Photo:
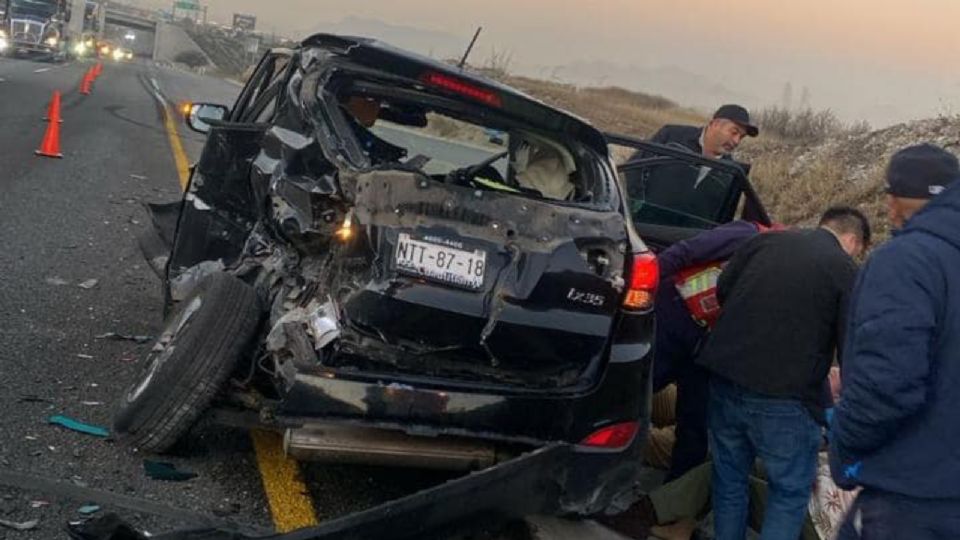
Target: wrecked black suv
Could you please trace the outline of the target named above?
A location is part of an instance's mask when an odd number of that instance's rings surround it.
[[[605,137],[587,123],[486,78],[366,39],[316,34],[294,50],[274,50],[265,55],[232,108],[195,103],[187,123],[209,136],[183,199],[175,204],[150,206],[156,230],[141,239],[141,246],[163,279],[168,314],[165,328],[144,364],[142,374],[123,397],[115,427],[133,446],[152,452],[168,450],[211,405],[223,411],[253,411],[261,424],[284,432],[286,452],[302,459],[475,470],[554,442],[566,443],[574,456],[567,474],[554,478],[562,510],[594,512],[632,482],[648,417],[656,259],[634,231]]]

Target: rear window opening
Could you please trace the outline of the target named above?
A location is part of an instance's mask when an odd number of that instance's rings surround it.
[[[465,102],[430,92],[420,85],[402,87],[350,79],[329,85],[320,95],[331,114],[339,114],[343,121],[337,135],[354,143],[344,145],[349,161],[359,168],[414,170],[438,182],[564,203],[595,206],[609,202],[611,192],[610,179],[600,166],[600,157],[585,145],[537,130],[530,126],[515,125],[496,111],[480,104]]]

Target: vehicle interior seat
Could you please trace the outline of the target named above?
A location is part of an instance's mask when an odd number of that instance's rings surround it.
[[[569,200],[575,191],[576,185],[572,176],[576,171],[576,164],[568,150],[557,143],[531,134],[525,134],[525,140],[519,146],[513,156],[513,169],[516,173],[517,184],[520,188],[535,190],[547,198],[557,200]]]

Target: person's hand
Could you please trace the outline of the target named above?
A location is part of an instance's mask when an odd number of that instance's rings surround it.
[[[828,377],[830,386],[831,394],[834,403],[838,402],[840,398],[842,389],[841,374],[839,367],[834,366],[830,369]]]

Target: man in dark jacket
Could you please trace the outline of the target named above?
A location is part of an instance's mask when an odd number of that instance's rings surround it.
[[[746,136],[755,137],[759,134],[758,128],[751,123],[749,113],[744,107],[737,105],[722,105],[714,114],[710,122],[705,127],[677,125],[665,125],[650,140],[655,143],[668,144],[678,144],[706,157],[718,159],[730,159],[733,152]]]
[[[675,480],[707,459],[707,399],[708,377],[706,371],[693,362],[709,326],[706,321],[696,319],[678,290],[677,282],[684,270],[727,261],[743,243],[758,234],[760,227],[755,223],[738,220],[701,233],[689,239],[675,243],[658,255],[661,280],[656,299],[657,312],[656,343],[654,366],[654,391],[658,392],[672,382],[677,382],[676,421],[676,438],[671,454],[671,462],[666,481]]]
[[[733,159],[732,153],[740,144],[745,136],[756,137],[760,131],[751,121],[749,113],[743,106],[730,104],[722,106],[716,110],[711,120],[705,126],[665,125],[654,134],[650,142],[671,146],[679,146],[706,158],[732,161],[742,169],[745,176],[749,175],[750,165]],[[670,201],[676,203],[683,201],[691,205],[689,213],[698,214],[696,202],[704,198],[703,187],[711,185],[701,183],[709,174],[712,169],[708,166],[694,167],[688,181],[683,181],[684,175],[677,179],[679,192],[668,190]],[[754,199],[748,197],[743,213],[744,219],[758,221],[767,214],[754,204]],[[638,170],[629,169],[624,172],[625,181],[631,187],[636,183],[643,186],[644,180]],[[641,149],[631,156],[627,162],[636,162],[646,158],[657,157],[656,153]],[[667,206],[682,208],[684,204],[667,204]],[[662,201],[656,204],[664,205]]]
[[[888,201],[893,219],[910,218],[894,238],[875,251],[861,273],[853,295],[842,375],[843,389],[831,426],[831,470],[838,486],[863,488],[840,538],[933,540],[960,538],[960,181],[960,166],[954,155],[928,144],[903,149],[892,157],[888,170]],[[898,214],[896,207],[918,207],[908,200],[921,201],[934,197],[928,204],[911,216]],[[851,523],[859,515],[863,530],[857,534]]]
[[[862,213],[852,208],[832,208],[825,213],[817,229],[776,232],[757,236],[739,249],[719,276],[717,293],[723,310],[697,361],[711,373],[708,418],[713,456],[713,503],[718,540],[741,540],[745,537],[748,511],[748,480],[757,456],[763,461],[771,489],[760,538],[795,540],[800,534],[816,471],[816,455],[820,443],[825,381],[843,330],[846,301],[857,273],[853,259],[870,241],[869,223]]]

